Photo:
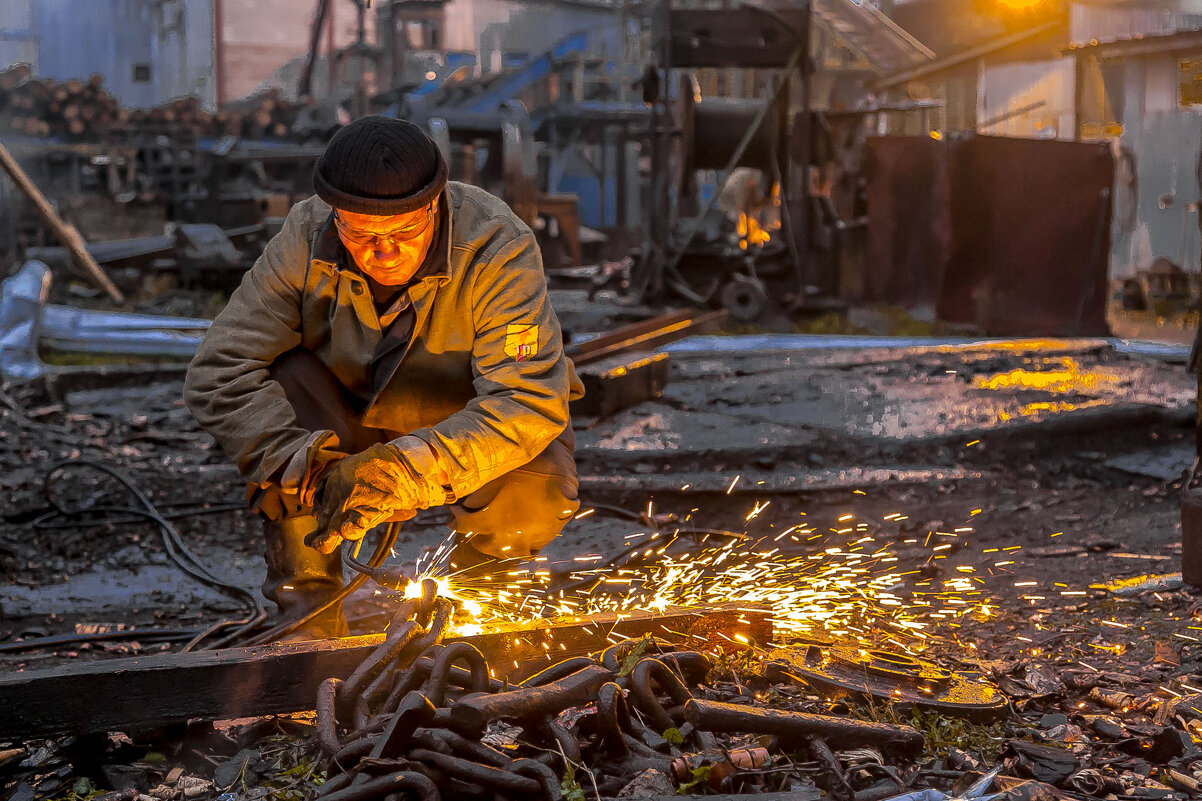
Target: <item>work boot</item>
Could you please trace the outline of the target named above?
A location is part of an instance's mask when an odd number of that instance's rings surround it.
[[[317,518],[311,514],[290,515],[278,521],[264,521],[264,531],[266,543],[265,556],[267,575],[262,587],[263,595],[279,606],[280,622],[298,619],[324,605],[343,588],[341,554],[339,549],[327,556],[304,544],[305,537],[317,529]],[[340,601],[284,637],[286,642],[347,636],[348,631]]]

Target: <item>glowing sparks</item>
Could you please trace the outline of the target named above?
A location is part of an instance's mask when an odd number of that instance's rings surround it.
[[[769,610],[779,639],[816,634],[850,639],[875,648],[884,645],[920,652],[930,639],[932,626],[952,624],[966,616],[981,620],[997,614],[998,607],[986,596],[973,566],[959,559],[953,576],[936,581],[922,578],[919,570],[899,571],[897,557],[868,522],[857,522],[853,513],[839,515],[843,528],[823,530],[804,522],[756,538],[746,533],[723,537],[707,531],[703,537],[680,528],[634,532],[624,536],[621,558],[596,554],[572,556],[553,563],[544,558],[486,580],[455,574],[447,564],[451,553],[450,541],[434,549],[417,571],[420,577],[435,577],[438,595],[459,600],[461,611],[452,628],[459,635],[477,634],[505,624],[527,624],[538,619],[579,618],[601,613],[663,612],[671,607],[702,608],[733,604],[743,608]],[[961,548],[975,531],[967,526],[948,532],[929,532],[925,540],[907,539],[904,543],[925,545],[931,559],[945,559],[954,545]],[[744,519],[751,524],[770,506],[766,500],[755,503]],[[405,598],[421,597],[420,578],[405,588]],[[909,519],[898,511],[883,517],[886,524]],[[733,634],[732,643],[747,643],[746,636]],[[787,542],[802,553],[780,548]],[[726,491],[731,492],[739,480],[736,476]],[[1016,586],[1034,586],[1034,582],[1015,582]]]

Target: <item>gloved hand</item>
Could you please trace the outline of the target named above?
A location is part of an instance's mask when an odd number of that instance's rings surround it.
[[[417,510],[427,508],[430,502],[426,484],[413,471],[399,449],[388,443],[373,445],[363,452],[343,458],[330,470],[317,505],[318,529],[305,540],[307,544],[325,554],[331,553],[345,540],[359,540],[372,528],[382,523],[407,520],[413,517]]]

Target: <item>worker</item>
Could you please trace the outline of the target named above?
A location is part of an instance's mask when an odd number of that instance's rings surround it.
[[[188,370],[184,391],[189,409],[246,476],[251,508],[264,519],[267,575],[262,590],[291,621],[324,607],[343,587],[339,547],[384,523],[409,520],[420,510],[446,505],[453,516],[453,545],[448,571],[493,574],[499,562],[532,556],[556,536],[580,507],[568,403],[584,391],[563,348],[560,325],[549,301],[539,250],[532,232],[503,201],[478,188],[449,180],[446,159],[420,127],[398,119],[370,115],[344,126],[331,139],[312,172],[316,195],[296,204],[211,326]],[[337,603],[299,628],[295,639],[345,634],[346,619]]]

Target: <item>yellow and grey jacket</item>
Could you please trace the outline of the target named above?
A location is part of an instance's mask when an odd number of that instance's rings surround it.
[[[297,204],[211,326],[189,368],[184,389],[186,403],[199,423],[212,435],[253,485],[269,486],[288,463],[314,444],[313,433],[300,427],[280,385],[269,378],[268,368],[279,355],[300,346],[312,351],[365,406],[364,424],[400,435],[394,441],[419,475],[445,477],[438,483],[459,498],[534,458],[569,425],[568,403],[584,390],[564,352],[559,322],[549,302],[540,254],[532,233],[501,200],[476,187],[450,181],[442,205],[448,217],[447,253],[408,290],[416,317],[413,335],[396,371],[378,392],[372,390],[369,370],[383,331],[364,275],[326,259],[318,246],[332,209],[315,196]]]

